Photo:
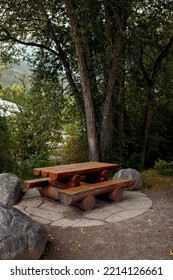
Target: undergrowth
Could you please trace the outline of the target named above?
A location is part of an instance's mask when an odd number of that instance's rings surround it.
[[[149,190],[160,191],[164,190],[173,189],[173,176],[165,176],[157,173],[157,171],[153,169],[148,169],[150,170],[146,170],[142,172],[141,171],[141,176],[143,180],[144,186],[144,190]]]

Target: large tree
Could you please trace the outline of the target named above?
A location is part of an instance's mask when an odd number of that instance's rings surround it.
[[[12,44],[16,43],[27,46],[37,47],[48,52],[53,56],[55,61],[54,66],[61,62],[62,69],[65,73],[73,95],[82,108],[84,108],[84,116],[86,125],[89,149],[90,160],[104,160],[107,151],[111,142],[112,116],[113,107],[112,105],[115,92],[115,84],[117,72],[120,72],[119,68],[120,54],[123,48],[128,14],[132,1],[125,1],[126,5],[120,1],[77,1],[31,1],[21,0],[16,2],[12,1],[1,1],[1,19],[0,38],[1,42]],[[79,86],[79,76],[81,86]]]
[[[119,137],[121,142],[123,141],[124,123],[124,113],[127,106],[124,87],[127,87],[126,75],[130,76],[129,72],[134,64],[143,75],[143,79],[148,86],[147,105],[143,128],[143,153],[145,158],[145,153],[153,107],[151,111],[150,110],[154,96],[154,92],[158,75],[161,69],[162,62],[167,55],[172,46],[172,31],[161,39],[165,28],[170,21],[171,11],[171,1],[126,0],[122,1],[104,0],[58,0],[46,1],[20,0],[16,1],[8,0],[0,0],[1,15],[0,34],[0,40],[5,46],[4,55],[8,47],[10,52],[16,44],[36,47],[35,65],[45,71],[45,75],[52,80],[57,74],[65,75],[69,85],[71,93],[80,108],[81,113],[86,125],[90,160],[104,160],[107,152],[111,147],[113,138]],[[155,31],[152,37],[152,27]],[[163,13],[160,17],[159,13]]]

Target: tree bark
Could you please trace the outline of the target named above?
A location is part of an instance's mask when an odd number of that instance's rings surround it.
[[[149,89],[148,94],[148,98],[147,102],[145,115],[143,129],[142,136],[143,140],[141,154],[140,170],[143,170],[144,168],[146,155],[147,141],[148,143],[149,132],[151,124],[152,117],[153,113],[153,109],[154,105],[153,106],[154,93],[154,89],[150,88]]]
[[[96,121],[94,105],[92,97],[91,86],[88,69],[87,60],[81,38],[80,31],[78,27],[77,19],[75,13],[75,8],[71,0],[65,0],[65,3],[68,15],[70,20],[75,46],[76,51],[79,70],[84,102],[85,112],[86,123],[89,152],[89,157],[90,161],[99,161],[98,144],[97,140],[96,125]]]
[[[114,59],[111,64],[109,72],[109,76],[107,88],[106,93],[106,97],[103,105],[102,120],[101,127],[100,140],[100,144],[99,148],[100,152],[100,157],[101,161],[104,161],[106,156],[106,153],[109,147],[111,132],[110,134],[111,124],[112,126],[111,122],[112,104],[113,99],[114,87],[116,75],[116,59]]]
[[[117,79],[119,84],[124,83],[124,78],[125,56],[125,45],[126,35],[127,19],[128,17],[127,12],[120,7],[117,7],[115,3],[116,8],[109,2],[105,1],[105,11],[106,25],[107,33],[109,34],[107,50],[109,53],[108,61],[107,78],[105,97],[105,100],[103,105],[102,116],[101,130],[100,137],[100,157],[103,162],[105,160],[107,151],[111,148],[109,144],[113,142],[111,138],[113,134],[111,130],[113,130],[113,111],[114,105],[113,107],[114,96],[118,97],[116,86],[116,81]],[[121,116],[122,118],[123,111],[121,111]],[[116,18],[115,15],[115,10],[116,12]],[[123,103],[121,109],[123,108]]]

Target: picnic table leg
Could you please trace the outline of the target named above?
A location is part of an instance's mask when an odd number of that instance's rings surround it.
[[[58,200],[58,188],[55,188],[48,185],[49,186],[39,187],[38,188],[38,189],[41,195],[48,197],[55,200]]]
[[[50,180],[49,183],[52,187],[54,187],[62,189],[70,188],[78,186],[80,186],[80,175],[77,174],[73,176],[72,177],[65,180]]]
[[[117,188],[111,192],[107,194],[107,198],[116,202],[121,200],[122,198],[123,192],[123,188],[119,187]]]
[[[94,208],[95,204],[96,201],[94,196],[90,195],[88,196],[82,200],[77,202],[73,202],[69,205],[77,207],[85,211],[90,210]]]
[[[102,170],[101,172],[93,173],[94,174],[82,175],[81,177],[81,181],[87,182],[90,183],[96,183],[106,181],[108,180],[109,172],[108,170]]]

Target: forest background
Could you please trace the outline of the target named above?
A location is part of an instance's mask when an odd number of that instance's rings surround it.
[[[0,98],[17,104],[18,110],[8,117],[0,116],[0,171],[22,174],[36,166],[51,164],[50,156],[54,156],[56,163],[66,163],[86,161],[105,161],[118,163],[123,167],[129,167],[141,170],[152,167],[158,159],[172,162],[173,158],[173,49],[173,0],[124,0],[120,1],[110,0],[64,0],[41,1],[23,0],[13,1],[0,0],[0,72],[23,59],[30,66],[30,78],[23,76],[20,84],[8,86],[1,85]],[[62,135],[69,135],[64,141]],[[64,142],[62,149],[58,144]]]

